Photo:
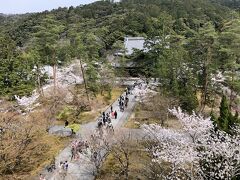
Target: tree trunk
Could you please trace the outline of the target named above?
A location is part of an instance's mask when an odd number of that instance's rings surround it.
[[[207,56],[206,62],[204,64],[204,70],[203,68],[204,73],[203,71],[204,81],[203,88],[201,100],[201,106],[199,111],[202,112],[204,111],[206,105],[207,93],[209,81],[208,80],[209,73],[208,70],[209,67],[208,67],[212,57],[210,56],[212,56],[211,51],[211,47],[208,47]]]
[[[40,95],[40,96],[44,96],[43,87],[42,89],[41,80],[40,74],[42,74],[40,72],[39,65],[37,65],[37,81],[38,91]]]
[[[54,64],[53,67],[53,72],[54,86],[54,93],[56,93],[56,88],[57,84],[56,79],[56,64]]]
[[[86,93],[88,101],[89,101],[89,105],[90,103],[90,99],[87,88],[87,82],[86,81],[84,72],[82,64],[81,59],[79,59],[81,70],[84,82],[85,88]]]
[[[230,97],[230,105],[229,103],[230,109],[231,109],[233,105],[233,99],[234,101],[233,93],[233,89],[234,75],[234,71],[232,68],[231,80],[232,84],[231,82],[230,89],[231,90]]]
[[[211,107],[211,108],[212,113],[215,106],[216,94],[213,95],[214,97]]]
[[[125,150],[124,155],[126,159],[126,165],[124,169],[125,179],[126,180],[130,179],[129,178],[129,164],[130,166],[129,157],[128,151],[126,151]]]
[[[167,128],[168,126],[169,114],[168,108],[169,110],[169,105],[167,105],[167,111],[166,118],[167,122],[166,120],[167,124]],[[170,102],[169,103],[170,105]]]
[[[53,71],[54,85],[54,95],[56,92],[56,88],[57,84],[56,77],[57,65],[55,53],[55,51],[54,49],[53,58],[54,62],[53,67]]]
[[[208,72],[206,71],[208,71],[206,66],[203,68],[205,68],[204,79],[203,90],[202,94],[201,105],[200,112],[204,112],[203,111],[205,108],[207,96],[207,92],[208,82]]]

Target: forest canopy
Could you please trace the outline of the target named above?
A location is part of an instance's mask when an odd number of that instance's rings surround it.
[[[37,85],[34,81],[39,76],[38,71],[31,71],[35,68],[39,68],[45,65],[61,65],[76,57],[87,57],[87,62],[102,61],[106,57],[106,53],[115,49],[117,42],[123,42],[125,36],[141,36],[150,39],[154,37],[163,35],[159,30],[164,26],[168,28],[170,34],[181,44],[193,42],[199,34],[202,28],[205,28],[209,24],[217,36],[224,30],[226,23],[239,18],[237,10],[239,1],[190,0],[123,0],[117,4],[108,0],[96,2],[88,5],[80,5],[77,7],[60,8],[39,13],[32,13],[20,15],[0,15],[0,39],[1,43],[0,50],[0,62],[1,66],[0,73],[0,94],[5,96],[22,95],[30,93]],[[154,62],[157,57],[153,58],[151,54],[144,55],[149,69],[143,69],[140,73],[144,71],[157,68]],[[183,46],[179,49],[182,53],[181,58],[185,60],[195,58],[191,56],[193,50]],[[225,63],[220,55],[216,55],[214,58],[219,67],[223,68]],[[153,71],[155,75],[159,74],[155,71]]]

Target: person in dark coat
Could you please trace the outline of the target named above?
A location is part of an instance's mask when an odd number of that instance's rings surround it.
[[[104,117],[103,120],[103,125],[107,124],[106,123],[106,117]]]
[[[114,114],[115,118],[116,120],[117,118],[117,112],[116,110]]]
[[[101,128],[103,124],[101,120],[99,120],[97,125],[98,127],[99,130]]]
[[[69,123],[66,119],[65,123],[65,127],[69,125]]]

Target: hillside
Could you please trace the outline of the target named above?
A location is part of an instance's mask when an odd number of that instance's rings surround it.
[[[103,2],[103,1],[98,2],[88,5],[80,6],[76,8],[71,7],[69,8],[60,8],[49,12],[47,11],[42,13],[32,14],[25,16],[22,15],[20,19],[13,23],[11,17],[6,24],[10,25],[4,31],[9,33],[18,46],[22,46],[31,39],[34,34],[38,31],[34,27],[41,25],[46,18],[52,18],[55,24],[65,26],[59,33],[59,35],[64,34],[67,38],[71,38],[71,33],[92,32],[100,38],[105,39],[106,35],[97,33],[105,28],[106,33],[111,36],[104,43],[108,49],[116,40],[118,33],[122,40],[123,34],[135,36],[139,34],[147,35],[148,33],[147,22],[150,18],[159,16],[161,11],[165,11],[175,19],[185,18],[187,26],[191,29],[200,25],[200,23],[211,21],[217,24],[221,24],[224,20],[229,18],[231,10],[226,7],[206,1],[153,1],[155,0],[147,1],[142,0],[128,1],[127,0],[120,3],[111,3],[107,1]],[[81,27],[87,27],[82,30]],[[77,32],[71,32],[75,30]],[[115,37],[113,33],[113,32],[115,32]],[[115,39],[111,40],[111,37]]]
[[[163,12],[172,17],[174,22],[173,25],[174,31],[178,34],[187,37],[197,31],[204,23],[209,22],[214,24],[216,31],[220,31],[223,24],[234,12],[228,8],[205,0],[199,1],[191,1],[187,0],[181,1],[166,1],[150,0],[152,1],[136,0],[132,1],[124,0],[120,3],[111,3],[108,1],[102,1],[87,5],[79,6],[75,8],[71,7],[67,8],[60,8],[55,10],[23,15],[13,16],[6,18],[1,29],[1,54],[0,58],[4,60],[11,57],[14,61],[16,67],[13,69],[9,68],[6,62],[0,65],[13,73],[17,73],[21,69],[20,64],[16,62],[26,58],[23,54],[23,50],[27,55],[34,50],[39,57],[38,63],[43,64],[51,64],[51,57],[48,56],[49,52],[53,46],[56,50],[55,54],[60,61],[68,61],[68,55],[71,58],[77,56],[75,50],[78,43],[82,44],[82,48],[90,61],[93,60],[99,60],[106,55],[106,51],[112,50],[118,46],[118,41],[123,41],[124,36],[141,36],[148,37],[156,27],[151,23],[151,19],[161,16]],[[11,89],[16,88],[28,93],[35,84],[23,85],[28,81],[26,77],[22,77],[23,82],[16,81],[12,84],[5,83],[0,86],[2,90],[0,94],[11,94]],[[31,69],[36,62],[30,62],[27,69]],[[4,46],[8,43],[8,47]],[[44,37],[45,42],[42,41]]]
[[[232,142],[235,149],[239,143],[239,131],[235,129],[240,122],[238,114],[240,110],[240,31],[239,0],[123,0],[116,2],[105,0],[89,4],[55,9],[43,12],[14,15],[8,15],[0,14],[0,141],[0,158],[5,160],[0,162],[0,175],[6,179],[28,179],[35,176],[51,163],[58,166],[61,160],[53,161],[57,157],[60,150],[67,146],[62,155],[70,156],[71,142],[77,138],[73,132],[73,128],[68,128],[68,133],[73,136],[66,138],[58,137],[51,135],[49,130],[55,129],[66,130],[64,124],[69,124],[86,128],[81,129],[90,140],[89,126],[93,132],[97,125],[96,118],[101,119],[113,103],[118,116],[119,124],[115,117],[114,127],[129,132],[140,133],[140,137],[144,135],[142,131],[160,134],[157,140],[150,136],[148,140],[123,138],[123,140],[115,139],[116,143],[106,142],[99,138],[100,144],[109,143],[103,154],[107,156],[102,158],[100,164],[92,163],[98,168],[94,177],[100,179],[117,178],[134,179],[146,177],[174,179],[180,174],[189,172],[191,166],[191,177],[187,173],[183,177],[194,179],[201,177],[212,177],[211,168],[206,168],[199,156],[193,156],[205,150],[213,150],[208,145],[207,136],[212,144],[219,141],[217,148],[224,146],[225,150],[221,155],[216,149],[216,159],[225,156],[225,151],[235,153],[226,148],[233,147],[217,138],[226,139],[226,143]],[[176,138],[173,144],[177,145],[178,140],[182,149],[172,148],[180,151],[179,160],[174,151],[167,154],[155,154],[154,148],[159,150],[160,144],[166,135],[161,132],[166,133],[167,143],[172,134]],[[133,54],[127,55],[123,40],[127,37],[139,37],[147,50],[134,49]],[[175,163],[172,159],[163,159],[172,153],[186,170],[179,172],[171,166]],[[200,140],[205,143],[203,149],[200,141],[190,141],[186,131],[200,133]],[[120,95],[126,95],[130,88],[134,91],[129,95],[131,108],[127,109],[127,104],[122,104]],[[194,167],[188,161],[188,152],[182,151],[188,147],[184,143],[190,144],[194,161]],[[240,178],[235,174],[229,175],[227,166],[224,176],[213,174],[219,179]],[[84,155],[90,155],[91,162],[94,157],[92,153],[98,150],[101,156],[101,148],[94,147]],[[230,168],[240,165],[240,160],[238,156]],[[122,156],[131,161],[130,165],[122,163]],[[209,161],[209,166],[222,167],[214,161]],[[79,168],[78,161],[74,161],[75,167]],[[209,153],[202,158],[211,158]],[[162,160],[151,161],[163,156]],[[25,101],[31,101],[29,108]],[[110,126],[103,127],[109,132]],[[190,129],[185,130],[183,124]],[[145,169],[149,170],[139,175]],[[115,52],[122,52],[120,56]],[[222,172],[221,168],[215,170]],[[128,103],[125,97],[124,103]],[[50,172],[49,177],[53,177]]]
[[[217,0],[212,0],[212,2],[222,4],[220,5],[224,5],[234,9],[239,10],[240,6],[240,1],[238,0],[221,0],[215,1]]]

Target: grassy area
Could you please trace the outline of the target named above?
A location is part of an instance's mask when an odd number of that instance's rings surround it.
[[[96,118],[111,104],[123,93],[124,88],[117,87],[112,90],[112,94],[110,100],[107,94],[105,93],[97,95],[97,97],[92,97],[91,100],[91,111],[83,112],[81,112],[79,116],[77,118],[74,116],[74,112],[73,108],[69,107],[70,108],[64,108],[61,113],[63,113],[64,114],[61,119],[63,119],[55,122],[56,125],[64,125],[64,121],[67,120],[71,123],[72,122],[74,121],[80,124],[84,124],[90,122],[95,121]]]
[[[0,172],[4,172],[8,167],[8,163],[16,166],[14,174],[8,173],[2,173],[0,179],[31,179],[36,176],[47,166],[53,162],[54,158],[69,142],[71,138],[66,138],[58,137],[50,135],[46,132],[46,122],[44,118],[44,114],[40,114],[39,112],[32,112],[29,116],[22,119],[22,115],[20,114],[14,116],[11,112],[6,113],[0,113],[0,124],[4,126],[6,125],[4,122],[4,118],[8,119],[9,127],[15,126],[15,125],[20,127],[15,129],[9,128],[7,131],[7,133],[3,134],[2,143],[2,148],[3,150],[0,155],[6,156],[6,158],[10,161],[5,164],[2,160],[0,166]],[[18,164],[17,157],[19,157],[21,163]],[[19,123],[20,120],[23,123]],[[27,137],[27,143],[25,142]]]
[[[91,105],[92,103],[92,110],[89,112],[83,112],[80,116],[80,117],[77,121],[77,122],[82,124],[94,121],[97,117],[101,115],[101,111],[102,112],[109,106],[114,102],[115,102],[118,97],[123,93],[124,88],[116,87],[117,88],[113,88],[112,92],[111,99],[108,99],[107,94],[100,95],[100,93],[96,98],[92,99]]]
[[[125,175],[123,172],[127,170],[125,169],[127,162],[129,163],[128,172],[128,178],[126,179],[133,180],[141,180],[156,179],[160,179],[159,174],[164,173],[164,174],[169,173],[170,168],[171,164],[167,162],[157,162],[151,161],[154,157],[151,151],[148,151],[147,148],[150,148],[156,143],[152,141],[141,141],[137,140],[137,141],[127,137],[125,137],[123,141],[121,140],[114,145],[113,145],[111,150],[107,157],[102,165],[98,175],[96,178],[98,180],[108,180],[125,179]]]
[[[158,119],[148,118],[142,118],[138,116],[136,118],[136,113],[132,113],[134,114],[132,115],[124,126],[124,127],[133,129],[137,129],[141,127],[141,125],[146,124],[158,124],[160,123]],[[141,114],[140,112],[139,114]]]
[[[44,133],[38,141],[38,143],[42,143],[46,145],[46,152],[43,156],[35,158],[36,164],[35,168],[31,173],[30,171],[32,177],[36,175],[43,169],[48,165],[49,165],[56,155],[69,143],[70,139],[71,138],[65,138],[53,136]],[[106,95],[100,96],[102,95],[98,95],[97,98],[93,99],[93,103],[94,105],[92,110],[88,112],[82,112],[79,117],[76,121],[78,123],[82,124],[87,123],[93,121],[99,116],[101,111],[117,99],[123,91],[123,88],[114,88],[112,92],[112,98],[107,100]],[[63,125],[64,121],[62,120],[60,121],[54,121],[59,125]]]
[[[44,143],[46,147],[46,153],[43,153],[40,158],[39,156],[35,157],[35,159],[30,159],[32,160],[34,160],[38,163],[36,163],[36,168],[31,172],[30,172],[32,177],[37,176],[39,173],[40,172],[54,161],[54,159],[60,152],[63,149],[67,146],[70,140],[70,138],[66,137],[59,137],[46,134],[44,134],[41,139],[38,140],[41,141],[37,143]]]
[[[26,162],[24,166],[19,166],[20,170],[13,175],[9,174],[3,177],[0,177],[0,179],[33,179],[38,176],[40,172],[53,162],[55,157],[59,154],[59,152],[67,146],[71,140],[71,138],[65,138],[49,135],[46,131],[47,127],[53,123],[59,125],[63,125],[65,120],[69,120],[71,123],[74,119],[78,123],[82,124],[87,123],[96,119],[100,114],[104,110],[122,94],[124,88],[117,88],[119,87],[113,89],[110,98],[107,94],[99,95],[91,100],[93,105],[91,111],[85,112],[81,112],[78,118],[74,118],[76,112],[74,112],[76,108],[74,104],[67,104],[63,99],[62,101],[60,94],[57,100],[49,98],[43,101],[43,105],[36,109],[28,116],[28,122],[26,122],[26,128],[29,126],[28,130],[31,129],[31,141],[30,143],[23,153],[22,162]],[[53,120],[58,112],[62,112],[63,110],[67,112],[62,116],[61,120],[53,121]],[[21,131],[15,133],[20,142],[24,138]],[[17,120],[12,121],[14,122],[23,118],[21,114],[12,116]],[[1,108],[6,108],[11,105],[7,103],[1,104]],[[8,158],[16,159],[14,155],[16,153],[10,153]],[[9,112],[9,117],[12,117],[11,112]],[[82,94],[80,89],[78,94]],[[80,96],[79,101],[83,100]],[[16,151],[18,150],[12,149],[11,151]],[[51,105],[55,103],[55,107]],[[17,176],[19,178],[14,178]],[[5,119],[0,118],[1,120]],[[8,144],[6,141],[6,145]]]
[[[137,105],[133,113],[129,119],[124,126],[124,127],[134,129],[138,129],[144,124],[161,124],[161,123],[160,119],[152,118],[150,118],[151,114],[151,111],[147,111],[142,109],[141,106]],[[170,128],[174,129],[178,129],[182,127],[181,126],[177,120],[177,119],[173,117],[169,117],[168,120],[164,121],[164,126]]]
[[[88,112],[83,112],[80,116],[80,118],[76,121],[82,124],[90,122],[95,120],[101,113],[103,111],[111,104],[116,101],[116,100],[123,92],[124,88],[116,87],[118,88],[113,88],[112,93],[111,99],[108,99],[106,94],[100,95],[98,95],[96,99],[93,100],[97,103],[93,107],[92,111]]]
[[[99,115],[99,112],[93,111],[89,111],[91,112],[84,112],[81,114],[79,120],[78,118],[76,122],[80,124],[83,124],[94,121]]]
[[[131,117],[124,126],[124,127],[132,129],[138,129],[142,126],[140,125],[147,124],[160,124],[159,120],[157,119],[149,118],[143,119],[139,118],[137,119],[133,117]],[[168,120],[164,122],[164,127],[167,127],[171,129],[180,129],[181,127],[181,126],[177,120],[178,119],[173,118],[169,118]]]
[[[111,98],[109,98],[109,95],[105,92],[101,95],[102,94],[98,94],[97,97],[92,99],[93,102],[92,103],[93,108],[98,109],[98,108],[102,108],[105,104],[105,106],[109,106],[111,104],[124,92],[124,88],[118,87],[115,88],[114,87],[111,93]]]
[[[50,112],[47,111],[48,105],[39,108],[32,112],[29,118],[30,122],[33,127],[32,132],[33,130],[34,135],[30,145],[26,151],[29,152],[26,157],[27,161],[26,167],[22,167],[22,171],[16,172],[18,179],[32,179],[37,176],[44,169],[54,161],[54,157],[56,157],[62,149],[64,149],[70,142],[71,138],[65,138],[49,135],[46,131],[47,126],[53,122],[49,120],[49,116]],[[112,95],[110,99],[106,98],[106,94],[100,95],[92,100],[93,104],[92,110],[88,112],[82,112],[79,117],[80,118],[75,119],[79,124],[87,123],[94,120],[99,116],[101,111],[103,110],[118,98],[123,91],[123,88],[113,88]],[[54,122],[55,124],[59,125],[63,125],[66,119],[72,121],[74,119],[67,119],[68,118],[72,118],[74,107],[66,104],[64,104],[56,108],[62,109],[65,107],[71,107],[64,110],[67,111],[66,116],[64,115],[62,119]],[[6,175],[3,179],[15,179],[10,175]],[[19,114],[19,119],[23,118]],[[49,112],[46,116],[46,112]],[[51,102],[48,103],[51,105]],[[25,153],[24,156],[25,159]]]
[[[140,147],[135,147],[135,150],[131,153],[130,158],[129,175],[129,179],[134,180],[139,179],[144,180],[149,178],[145,176],[144,175],[145,169],[147,165],[151,162],[151,160],[148,155],[146,151],[138,149]],[[105,179],[108,180],[123,179],[124,177],[118,174],[121,172],[121,168],[119,163],[118,161],[112,153],[110,153],[107,157],[101,168],[99,176],[98,175],[97,180],[101,180]]]
[[[155,98],[150,101],[143,104],[137,104],[132,115],[128,120],[124,126],[127,128],[137,129],[141,127],[141,125],[146,124],[161,124],[161,120],[165,120],[163,125],[168,128],[175,129],[180,129],[181,127],[176,117],[171,116],[170,112],[167,118],[167,106],[165,106],[165,101],[163,100],[168,98],[163,96],[160,97],[156,96]],[[203,113],[203,115],[209,116],[212,110],[217,116],[219,113],[219,108],[221,100],[220,96],[216,94],[215,96],[214,103],[212,102],[213,104],[210,103],[205,106]],[[198,101],[200,102],[201,96],[201,92],[199,91],[198,90],[197,95]],[[197,108],[196,112],[198,111],[200,107],[200,103],[199,103],[199,107]]]

